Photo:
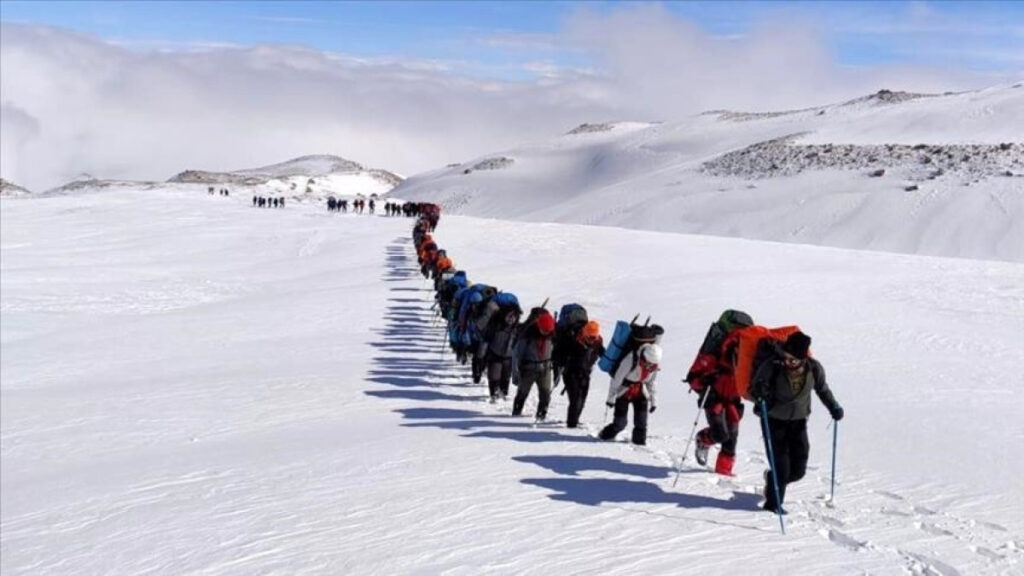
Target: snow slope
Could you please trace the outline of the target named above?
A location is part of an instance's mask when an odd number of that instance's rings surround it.
[[[627,230],[444,217],[436,237],[472,278],[515,291],[524,303],[580,301],[608,328],[614,319],[648,312],[666,326],[666,361],[648,449],[595,442],[586,432],[539,426],[484,402],[485,392],[443,350],[409,243],[410,220],[330,214],[310,206],[254,211],[243,198],[222,198],[169,187],[166,191],[120,191],[0,203],[0,458],[0,570],[5,574],[553,574],[738,574],[894,574],[1019,574],[1024,558],[1024,423],[1016,415],[1024,361],[1024,265],[936,258]],[[839,481],[834,509],[827,506],[831,430],[818,403],[810,420],[811,470],[791,491],[787,535],[780,536],[775,516],[756,510],[764,461],[756,420],[743,421],[736,478],[730,482],[688,465],[674,489],[671,470],[695,416],[696,402],[679,382],[711,320],[725,307],[739,307],[766,324],[799,323],[808,332],[848,415],[839,428]],[[584,419],[592,431],[602,424],[607,379],[596,374]],[[552,415],[564,415],[565,399],[556,395]]]
[[[1017,86],[938,96],[923,96],[884,92],[837,105],[780,113],[711,112],[679,122],[656,124],[633,123],[586,125],[545,143],[532,144],[409,178],[391,193],[397,198],[440,201],[448,212],[493,218],[591,224],[918,254],[1024,262],[1024,147],[1020,127],[1024,125],[1024,86]],[[482,160],[504,158],[499,169],[475,170]],[[882,177],[869,176],[881,168]]]

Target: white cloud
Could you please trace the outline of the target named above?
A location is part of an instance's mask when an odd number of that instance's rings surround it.
[[[132,50],[61,30],[4,24],[0,66],[4,70],[0,87],[3,177],[37,190],[58,185],[85,171],[106,178],[165,179],[186,168],[221,170],[252,167],[310,153],[335,153],[365,164],[409,174],[464,160],[521,142],[559,133],[594,116],[607,117],[611,109],[596,99],[587,99],[578,82],[516,82],[484,81],[447,72],[441,64],[383,59],[353,59],[294,46],[273,46],[176,52]]]
[[[368,165],[411,174],[563,132],[581,122],[611,119],[671,119],[713,108],[755,110],[784,109],[846,99],[883,88],[940,91],[979,86],[1002,79],[941,70],[899,69],[855,69],[839,66],[812,25],[801,21],[767,22],[739,37],[716,37],[658,7],[644,5],[598,14],[584,10],[574,13],[556,39],[543,36],[524,38],[540,46],[563,45],[586,57],[588,69],[571,68],[551,54],[539,59],[534,51],[518,62],[503,61],[495,66],[532,71],[533,80],[514,82],[478,74],[480,61],[444,61],[354,57],[293,46],[222,47],[191,43],[182,49],[139,50],[53,28],[4,24],[0,44],[1,175],[36,190],[56,186],[84,171],[106,178],[164,179],[185,168],[220,170],[252,167],[310,153],[334,153]]]

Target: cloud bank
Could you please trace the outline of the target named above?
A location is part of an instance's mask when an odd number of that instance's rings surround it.
[[[142,50],[60,29],[4,23],[0,42],[0,175],[35,191],[57,186],[85,172],[103,178],[164,179],[185,168],[224,170],[248,168],[311,153],[334,153],[364,164],[410,174],[564,132],[581,122],[617,119],[669,120],[713,108],[764,110],[806,106],[858,96],[882,88],[940,91],[982,86],[1004,80],[963,72],[886,68],[856,69],[840,66],[813,24],[798,21],[766,22],[741,37],[718,38],[656,6],[635,6],[601,14],[583,10],[572,13],[561,32],[542,41],[589,57],[595,65],[582,72],[538,59],[530,52],[522,67],[535,74],[527,81],[484,80],[461,73],[458,63],[355,58],[297,46],[192,46],[185,49]]]

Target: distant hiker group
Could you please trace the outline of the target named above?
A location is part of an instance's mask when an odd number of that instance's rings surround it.
[[[457,269],[449,254],[433,238],[441,208],[431,204],[419,204],[413,239],[422,276],[433,281],[436,311],[446,325],[447,345],[461,364],[469,364],[474,384],[486,377],[491,403],[508,399],[510,382],[518,387],[512,402],[512,415],[521,415],[534,385],[539,390],[535,418],[538,423],[547,419],[553,389],[562,383],[569,402],[565,423],[568,428],[577,428],[588,395],[594,363],[611,378],[605,404],[612,412],[612,420],[597,433],[601,440],[611,440],[628,427],[629,408],[633,408],[632,444],[646,445],[648,416],[657,410],[655,383],[663,362],[662,327],[647,320],[618,321],[606,347],[599,326],[580,303],[563,304],[556,315],[547,309],[547,300],[525,312],[515,294],[487,284],[469,282],[466,271]],[[810,393],[814,391],[836,422],[845,414],[827,385],[824,368],[810,353],[811,339],[796,326],[772,328],[756,325],[748,313],[726,309],[710,327],[684,381],[698,394],[698,418],[703,412],[708,425],[698,432],[696,419],[682,459],[696,437],[694,456],[700,465],[706,466],[711,448],[720,445],[714,469],[718,474],[732,476],[744,399],[754,404],[754,413],[761,417],[763,439],[771,468],[765,472],[764,509],[782,514],[787,485],[804,477],[809,453],[806,425],[811,409]]]
[[[329,212],[341,212],[348,213],[348,200],[341,200],[335,199],[333,196],[328,198],[327,203],[327,207]]]
[[[252,206],[263,208],[267,207],[274,208],[281,208],[285,207],[285,197],[275,198],[270,198],[254,195],[252,199]]]
[[[218,195],[223,196],[228,196],[231,194],[227,188],[221,188],[217,190]],[[208,194],[213,196],[214,192],[214,187],[209,185],[208,190]]]

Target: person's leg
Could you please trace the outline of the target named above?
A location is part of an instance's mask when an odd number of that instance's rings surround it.
[[[500,384],[502,373],[502,361],[491,359],[487,365],[487,374],[489,393],[492,401],[498,399],[500,392]]]
[[[515,398],[514,398],[512,415],[517,416],[521,415],[523,408],[531,390],[533,384],[537,377],[536,373],[522,372],[520,375],[520,380]]]
[[[771,442],[771,448],[774,459],[774,469],[779,488],[780,498],[776,498],[772,479],[769,472],[766,478],[766,484],[765,495],[766,499],[765,508],[771,510],[776,510],[784,498],[785,488],[789,478],[790,462],[788,439],[788,422],[769,418],[770,436],[765,440]],[[768,454],[766,445],[766,455]]]
[[[578,424],[580,398],[578,382],[575,374],[569,373],[563,374],[563,380],[568,401],[568,406],[566,420],[566,424],[568,428],[575,428]]]
[[[724,417],[727,434],[727,438],[722,441],[722,446],[717,458],[715,469],[716,473],[724,475],[731,476],[733,467],[735,460],[735,451],[738,440],[739,424],[743,411],[743,405],[739,402],[727,404],[724,412],[725,418]]]
[[[539,396],[536,417],[539,420],[546,419],[548,407],[550,403],[552,387],[552,374],[550,369],[545,369],[538,374],[536,382],[538,387],[538,392]]]
[[[634,409],[634,425],[632,433],[632,442],[636,445],[646,445],[648,413],[648,402],[646,397],[640,394],[632,400],[632,404]]]
[[[628,415],[629,401],[623,397],[619,397],[616,401],[614,407],[613,421],[603,428],[599,435],[602,440],[612,440],[620,432],[625,429],[628,423]]]
[[[499,383],[499,388],[502,399],[507,398],[509,391],[511,376],[512,361],[509,359],[505,359],[501,361],[501,377]]]
[[[803,478],[806,472],[807,461],[809,456],[809,442],[806,429],[806,419],[790,422],[786,441],[788,445],[789,465],[787,480],[787,485]],[[785,488],[780,486],[780,501],[784,503],[785,499]]]

